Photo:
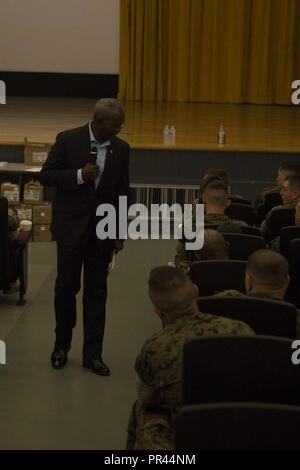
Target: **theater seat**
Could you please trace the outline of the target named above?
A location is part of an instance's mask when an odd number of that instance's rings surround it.
[[[182,408],[176,419],[176,442],[175,447],[177,451],[186,450],[288,450],[300,450],[299,434],[300,424],[300,407],[261,403],[236,403],[226,403],[188,406]]]
[[[228,336],[213,335],[192,338],[185,343],[183,354],[183,404],[187,405],[217,402],[244,401],[300,405],[300,367],[293,364],[292,359],[293,350],[292,346],[293,340],[268,336]]]
[[[294,239],[300,238],[300,226],[299,226],[291,225],[293,226],[289,226],[283,227],[280,231],[280,253],[288,259],[288,255],[290,242]]]
[[[192,263],[189,275],[193,283],[198,286],[199,292],[199,296],[205,296],[212,295],[218,292],[229,289],[234,289],[245,293],[245,279],[246,261],[234,260],[209,260],[207,261],[199,261]]]
[[[260,249],[264,249],[266,247],[266,243],[264,239],[260,236],[256,236],[244,234],[228,233],[223,233],[225,240],[230,244],[230,248],[229,253],[230,259],[244,260],[248,260],[249,256],[254,252]]]
[[[254,210],[252,206],[247,205],[243,204],[239,204],[233,203],[234,204],[230,204],[228,208],[226,209],[225,214],[229,216],[230,218],[245,221],[248,225],[252,226],[256,224],[256,215]]]
[[[229,296],[225,297],[199,297],[198,304],[199,311],[225,317],[244,322],[250,326],[256,334],[284,337],[289,338],[296,338],[296,324],[297,314],[296,307],[289,303],[275,300],[256,297],[244,296]]]

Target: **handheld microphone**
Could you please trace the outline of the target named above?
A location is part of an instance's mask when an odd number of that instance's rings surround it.
[[[90,157],[90,162],[92,165],[96,165],[98,152],[97,146],[93,145],[91,146]]]

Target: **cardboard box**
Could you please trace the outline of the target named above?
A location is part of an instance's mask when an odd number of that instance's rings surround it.
[[[33,223],[36,224],[43,224],[43,225],[47,224],[51,224],[52,218],[52,204],[50,203],[44,203],[42,204],[33,206]]]
[[[19,220],[19,221],[24,220],[32,221],[32,207],[31,205],[23,204],[17,204],[19,205],[13,206],[13,208],[17,213]]]
[[[20,200],[20,188],[18,184],[14,184],[9,182],[5,182],[1,184],[1,196],[6,197],[8,201],[8,205],[19,204]]]
[[[23,202],[26,204],[38,205],[42,203],[43,201],[43,197],[44,189],[42,185],[38,182],[36,181],[32,181],[24,185],[24,189]]]
[[[25,138],[24,145],[24,161],[25,165],[42,166],[46,160],[49,152],[51,148],[51,145],[49,144],[37,142],[28,142],[27,138]]]
[[[52,236],[50,230],[50,225],[44,224],[35,224],[37,225],[33,225],[33,241],[36,242],[47,242],[52,241]]]

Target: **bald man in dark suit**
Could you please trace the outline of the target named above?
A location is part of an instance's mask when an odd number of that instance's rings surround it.
[[[96,105],[92,121],[82,127],[62,132],[58,135],[41,172],[41,180],[44,185],[57,187],[57,197],[53,212],[52,232],[57,243],[57,275],[54,300],[56,321],[56,338],[54,350],[51,356],[52,367],[59,370],[66,365],[71,344],[73,329],[76,323],[76,295],[79,291],[82,267],[84,267],[83,288],[83,323],[84,327],[83,366],[100,375],[109,375],[110,371],[102,358],[102,347],[105,323],[105,308],[107,293],[107,277],[109,264],[113,253],[123,248],[123,241],[119,239],[111,239],[101,240],[97,238],[96,231],[97,222],[96,209],[100,204],[109,203],[118,210],[119,196],[129,196],[129,145],[117,137],[124,122],[124,111],[120,103],[114,98],[99,100]]]

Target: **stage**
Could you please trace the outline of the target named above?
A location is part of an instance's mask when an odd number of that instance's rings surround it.
[[[300,107],[247,105],[180,103],[149,103],[128,102],[124,103],[126,113],[125,125],[120,135],[125,140],[135,149],[164,149],[203,151],[205,150],[214,151],[293,153],[300,153]],[[91,99],[7,97],[7,105],[0,105],[0,145],[19,145],[23,143],[25,135],[31,141],[52,143],[55,139],[56,134],[62,130],[79,126],[85,123],[90,119],[95,100]],[[163,143],[162,131],[166,125],[175,125],[177,133],[175,145],[165,147]],[[225,147],[219,148],[217,144],[217,132],[222,123],[225,127],[227,142]]]
[[[292,106],[276,106],[184,103],[147,103],[128,102],[124,103],[126,113],[126,120],[120,136],[132,146],[131,173],[131,181],[137,185],[145,186],[197,186],[201,175],[206,167],[223,167],[228,171],[235,191],[241,192],[247,197],[253,197],[261,187],[273,181],[275,171],[281,160],[300,161],[300,107]],[[7,97],[7,105],[0,105],[0,160],[18,163],[23,161],[23,146],[25,136],[29,141],[53,143],[58,132],[85,124],[91,117],[95,99],[26,97]],[[163,130],[166,124],[176,126],[176,143],[172,145],[164,145]],[[226,129],[226,144],[220,147],[217,142],[218,129],[222,123]]]

